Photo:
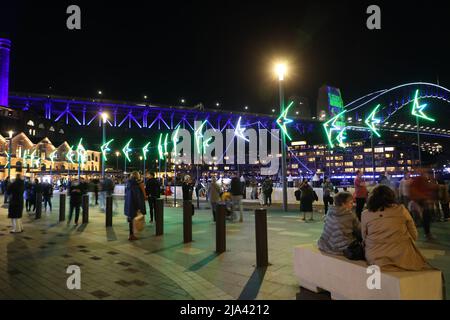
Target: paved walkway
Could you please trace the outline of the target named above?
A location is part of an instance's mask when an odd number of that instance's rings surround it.
[[[165,208],[165,236],[155,237],[154,225],[147,225],[137,241],[131,243],[127,241],[128,227],[124,216],[119,213],[115,214],[112,228],[105,228],[104,214],[96,207],[90,207],[90,220],[88,224],[76,226],[58,222],[58,198],[54,197],[54,211],[50,214],[43,213],[42,219],[37,221],[25,213],[24,220],[25,233],[19,234],[9,234],[9,221],[6,217],[6,209],[0,208],[0,299],[295,299],[299,289],[293,270],[292,253],[294,245],[315,243],[322,230],[321,214],[316,213],[314,222],[303,223],[295,210],[285,213],[277,209],[269,209],[268,216],[269,259],[271,265],[265,270],[256,270],[255,263],[254,215],[252,211],[245,211],[244,223],[227,223],[227,251],[220,255],[215,255],[215,226],[212,222],[210,210],[197,210],[193,218],[193,243],[182,244],[182,213],[180,208]],[[419,242],[420,247],[432,264],[444,270],[449,288],[450,270],[450,223],[434,223],[433,228],[438,240],[434,243]],[[78,265],[81,269],[81,290],[68,290],[66,284],[67,277],[66,269],[69,265]]]

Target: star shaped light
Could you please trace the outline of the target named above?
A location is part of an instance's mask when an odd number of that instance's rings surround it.
[[[380,109],[380,104],[378,104],[373,110],[365,121],[366,124],[370,129],[377,137],[381,137],[376,127],[381,121],[380,119],[376,118],[375,117],[376,112],[377,114],[379,107]]]
[[[417,117],[422,118],[426,120],[434,122],[436,120],[435,119],[428,117],[424,112],[424,110],[427,106],[427,104],[423,104],[421,105],[420,106],[418,97],[419,93],[419,91],[417,88],[415,95],[414,102],[412,108],[412,115],[416,116]]]
[[[248,142],[249,142],[249,139],[246,138],[244,134],[245,128],[241,128],[241,123],[240,125],[241,119],[241,117],[239,117],[238,121],[235,128],[235,136],[236,136]]]
[[[293,122],[293,120],[287,117],[288,112],[289,110],[292,106],[294,102],[295,101],[291,101],[287,107],[279,116],[276,121],[278,125],[286,136],[287,136],[289,140],[292,140],[287,130],[286,125]]]
[[[148,145],[149,147],[150,143],[149,141],[142,149],[144,160],[147,160],[147,154],[149,150]]]
[[[111,149],[110,150],[109,145],[115,140],[113,139],[110,140],[101,146],[101,151],[103,159],[106,163],[107,160],[107,151],[108,153]]]
[[[330,147],[332,148],[334,147],[332,139],[332,132],[335,131],[340,131],[343,129],[335,124],[336,122],[339,118],[341,116],[347,111],[345,110],[343,111],[326,122],[323,125]]]
[[[199,153],[201,153],[200,139],[204,138],[203,137],[203,133],[202,132],[204,124],[205,126],[206,121],[206,119],[195,132],[195,137],[196,141],[197,151]]]
[[[131,153],[131,148],[130,150],[129,146],[133,139],[131,138],[126,144],[122,150],[123,153],[128,161],[129,162],[131,162],[131,160],[129,156],[130,151]]]

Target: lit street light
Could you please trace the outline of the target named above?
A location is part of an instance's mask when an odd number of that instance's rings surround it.
[[[120,152],[118,151],[115,152],[116,158],[116,169],[118,172],[118,157],[120,156]]]
[[[97,94],[101,96],[102,95],[102,91],[100,89],[97,93],[99,93]]]
[[[185,99],[183,98],[180,100],[183,105],[185,103]]]
[[[12,146],[12,137],[14,133],[12,130],[10,130],[8,131],[9,137],[9,144],[8,161],[8,176],[11,180],[10,174],[11,168],[11,164]]]
[[[282,178],[283,200],[283,207],[284,211],[288,211],[287,194],[287,187],[286,174],[287,176],[286,169],[286,133],[281,129],[282,140],[282,144],[281,148],[282,150]],[[275,67],[275,71],[277,76],[278,76],[279,86],[280,109],[280,113],[285,113],[284,98],[284,92],[283,83],[285,76],[287,72],[287,68],[286,64],[282,63],[278,63]]]
[[[106,141],[106,124],[108,116],[108,114],[104,112],[101,113],[102,123],[102,145],[105,145]],[[102,166],[101,170],[102,174],[102,179],[106,178],[105,177],[105,165],[106,159],[102,158]]]

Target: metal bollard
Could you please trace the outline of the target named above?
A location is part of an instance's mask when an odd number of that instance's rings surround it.
[[[113,201],[112,196],[108,195],[107,197],[106,195],[106,199],[105,218],[105,226],[108,227],[112,227],[112,220],[113,222],[112,211]]]
[[[156,199],[155,212],[155,235],[158,236],[163,235],[164,231],[164,224],[163,226],[164,220],[164,208],[163,199]]]
[[[59,213],[59,222],[65,221],[66,207],[66,194],[62,193],[60,195]]]
[[[83,194],[85,195],[82,195],[82,224],[87,224],[89,221],[89,197],[87,194]]]
[[[266,267],[269,265],[268,260],[268,249],[267,226],[267,213],[266,209],[255,209],[255,226],[256,248],[256,261],[257,259],[256,267]]]
[[[225,220],[226,212],[226,208],[225,204],[221,203],[216,205],[216,211],[216,245],[216,253],[222,253],[226,251],[226,225]]]
[[[183,239],[184,243],[187,243],[192,242],[192,206],[193,206],[191,201],[183,201]]]
[[[36,210],[35,219],[39,219],[41,218],[42,208],[42,193],[36,193],[36,200],[35,198],[36,203],[35,206]]]

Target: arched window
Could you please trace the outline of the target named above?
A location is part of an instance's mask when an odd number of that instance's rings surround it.
[[[45,129],[45,127],[43,123],[40,123],[38,127],[40,129]]]
[[[64,130],[62,129],[60,129],[59,132],[60,134],[64,134]]]
[[[55,130],[55,129],[52,125],[49,129],[49,131],[54,132]]]
[[[34,128],[35,125],[33,121],[31,120],[30,119],[27,123],[28,126],[33,126]]]

